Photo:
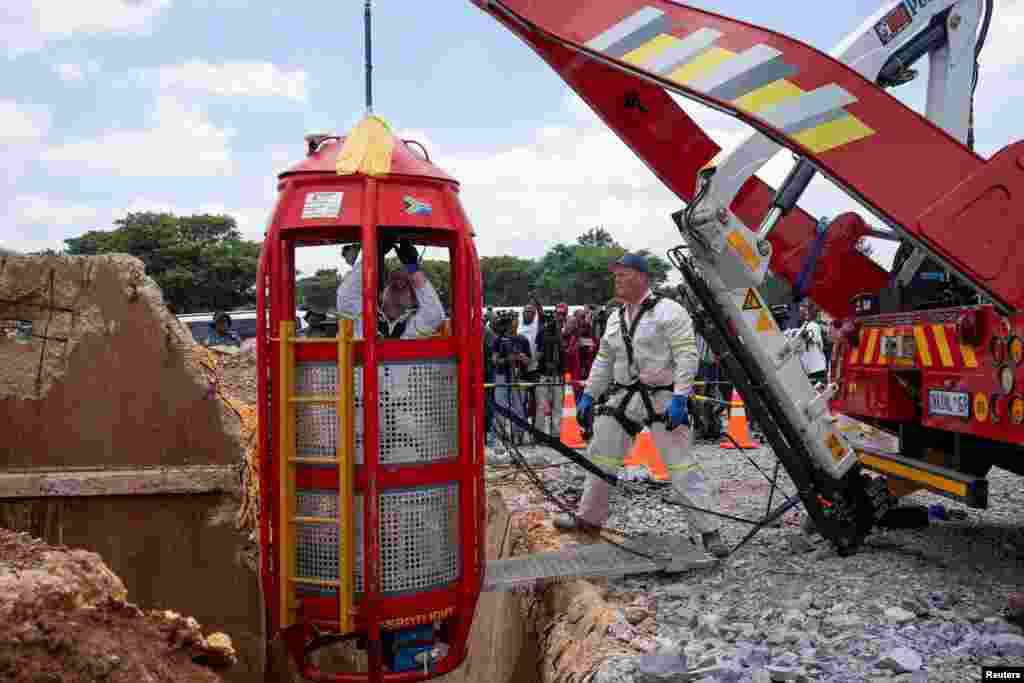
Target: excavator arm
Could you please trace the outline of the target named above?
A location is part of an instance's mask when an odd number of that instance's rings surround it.
[[[565,80],[599,117],[648,167],[656,177],[685,202],[691,201],[695,193],[697,172],[720,151],[719,147],[658,83],[651,79],[641,78],[609,61],[590,57],[525,24],[500,6],[480,2],[481,6],[526,43]],[[834,222],[826,237],[826,246],[810,286],[810,295],[825,310],[837,318],[852,315],[853,309],[848,296],[844,296],[836,276],[839,263],[843,264],[843,278],[861,283],[867,288],[879,289],[885,285],[887,273],[855,249],[858,239],[868,233],[868,227],[851,214]],[[815,235],[816,221],[798,206],[780,220],[769,239],[773,246],[771,265],[773,272],[791,282],[796,281]],[[776,190],[754,175],[744,186],[730,208],[746,225],[756,225],[770,209]]]
[[[834,49],[832,55],[864,77],[884,87],[899,86],[917,77],[912,67],[918,59],[928,55],[930,62],[926,118],[965,145],[970,133],[974,86],[976,78],[977,32],[984,9],[986,21],[991,19],[991,4],[986,0],[941,0],[920,6],[899,1],[888,3]],[[756,130],[734,150],[711,163],[717,171],[704,199],[705,210],[730,207],[743,185],[780,150],[780,145]],[[795,106],[792,116],[812,115],[828,119],[816,125],[796,132],[795,138],[821,153],[839,145],[845,137],[868,136],[866,128],[861,130],[851,114],[823,114],[811,101],[801,114]],[[793,208],[816,172],[813,163],[803,158],[792,170],[777,193],[771,209],[761,223],[756,237],[762,239],[768,237],[778,220]],[[756,63],[779,56],[776,50],[750,49],[748,60],[717,76],[719,94],[731,81],[733,94],[748,87],[749,79],[736,85],[736,74]],[[757,90],[745,96],[745,106],[756,113],[771,108],[774,91],[773,85],[758,95]],[[925,255],[936,256],[919,249],[920,257],[907,260],[918,265]],[[776,74],[761,75],[756,84]]]

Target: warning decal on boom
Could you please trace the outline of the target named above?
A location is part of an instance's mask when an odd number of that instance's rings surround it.
[[[762,308],[762,306],[758,299],[754,289],[748,289],[744,302],[742,306],[742,310],[757,310]]]

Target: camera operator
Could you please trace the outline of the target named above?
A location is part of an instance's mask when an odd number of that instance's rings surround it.
[[[532,383],[539,382],[541,377],[540,368],[540,352],[543,346],[543,327],[541,323],[543,308],[535,298],[523,308],[522,323],[519,328],[519,333],[528,341],[530,348],[529,353],[530,359],[523,376],[523,381]],[[539,397],[534,387],[525,390],[527,415],[533,425],[537,427],[538,407]]]
[[[530,360],[530,343],[525,337],[517,333],[515,314],[511,311],[498,312],[494,325],[495,337],[492,348],[492,362],[494,367],[496,387],[496,402],[521,418],[526,419],[526,392],[520,388],[499,385],[521,382]],[[508,424],[509,429],[505,433],[510,434],[514,444],[521,444],[523,440],[523,430],[503,419],[503,424]]]
[[[541,329],[538,344],[538,370],[540,386],[536,390],[537,403],[535,427],[554,438],[559,438],[561,433],[561,424],[565,385],[564,380],[563,345],[560,322],[555,312],[538,307],[541,323]]]

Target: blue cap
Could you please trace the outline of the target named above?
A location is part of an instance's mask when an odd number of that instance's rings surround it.
[[[649,275],[649,268],[647,259],[642,255],[634,253],[626,253],[611,265],[611,270],[620,267],[630,268]]]

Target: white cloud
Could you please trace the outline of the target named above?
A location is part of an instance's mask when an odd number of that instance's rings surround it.
[[[44,110],[31,110],[12,100],[0,100],[0,142],[7,144],[22,142],[32,142],[45,136],[48,131],[50,123],[49,113]]]
[[[60,250],[64,247],[62,239],[79,235],[96,226],[103,226],[106,212],[93,206],[67,203],[59,199],[43,195],[17,195],[3,203],[0,218],[4,221],[5,229],[0,246],[20,252],[30,252],[48,249]]]
[[[8,4],[0,14],[0,36],[10,57],[41,48],[48,42],[80,34],[93,35],[111,33],[145,33],[150,30],[156,17],[171,4],[171,0],[90,0],[86,2],[68,2],[64,0],[17,0]]]
[[[269,62],[238,62],[217,64],[194,60],[182,64],[162,67],[155,73],[160,87],[165,90],[201,92],[223,96],[280,97],[306,102],[307,96],[307,72],[300,70],[286,71]]]
[[[0,100],[0,146],[3,150],[3,154],[0,158],[0,201],[5,199],[23,176],[24,169],[38,156],[42,141],[50,131],[50,111],[40,107],[31,107],[9,100]]]
[[[84,77],[84,71],[81,66],[82,65],[71,63],[64,63],[56,66],[55,69],[58,74],[63,81],[68,82],[81,81]]]
[[[53,226],[58,227],[64,227],[96,222],[105,213],[94,206],[62,203],[44,195],[19,195],[7,204],[8,217],[12,218],[20,224]]]
[[[137,198],[125,205],[112,207],[70,203],[57,197],[42,195],[19,195],[6,203],[0,214],[8,230],[0,240],[0,246],[22,252],[64,248],[63,239],[79,236],[92,229],[109,230],[114,228],[114,222],[130,213],[151,212],[168,212],[180,216],[204,214],[229,215],[236,220],[243,239],[261,241],[272,204],[265,207],[228,207],[222,203],[208,202],[189,207],[173,201],[149,198]]]
[[[127,176],[154,177],[197,177],[222,176],[232,174],[235,168],[229,153],[228,142],[233,134],[232,130],[219,128],[210,122],[202,112],[186,107],[181,101],[169,96],[161,96],[158,101],[154,127],[147,130],[117,130],[108,132],[95,139],[76,142],[49,148],[42,153],[41,159],[52,173],[75,174],[97,172],[109,172]]]
[[[89,60],[83,64],[77,63],[63,63],[52,65],[54,70],[64,83],[77,83],[85,80],[87,76],[90,77],[97,75],[100,71],[100,62],[97,60]]]
[[[1019,37],[1024,31],[1024,3],[1019,0],[995,0],[995,6],[988,36],[979,60],[981,65],[981,76],[1024,64],[1024,52],[1020,50]]]
[[[496,150],[491,156],[472,159],[454,158],[438,148],[427,146],[433,160],[439,167],[453,175],[461,183],[461,199],[476,230],[478,249],[482,255],[512,254],[536,259],[557,242],[571,242],[588,229],[601,224],[621,243],[636,248],[666,248],[677,243],[669,215],[680,204],[618,139],[602,127],[576,127],[550,128],[539,132],[533,145]]]
[[[220,202],[205,202],[192,206],[184,206],[174,201],[146,198],[138,198],[110,214],[118,219],[129,213],[152,212],[165,212],[180,216],[209,214],[214,215],[228,215],[236,220],[238,229],[243,239],[262,241],[269,213],[273,207],[272,202],[265,207],[230,207]],[[109,223],[113,225],[113,218]]]

